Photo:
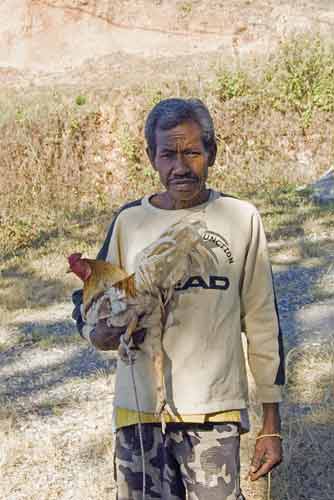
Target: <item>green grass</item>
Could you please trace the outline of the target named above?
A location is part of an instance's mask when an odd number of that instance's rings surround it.
[[[307,127],[310,123],[313,113],[317,110],[328,112],[334,112],[334,70],[333,47],[326,46],[320,38],[308,39],[303,36],[299,36],[291,41],[282,43],[280,55],[267,71],[264,78],[268,83],[269,96],[274,106],[281,110],[288,106],[295,110],[299,114],[303,126]]]
[[[223,68],[218,74],[215,82],[213,86],[213,90],[217,95],[220,101],[223,102],[230,100],[234,98],[243,97],[247,96],[254,95],[254,82],[251,82],[249,76],[246,72],[241,70],[233,71],[227,68]]]

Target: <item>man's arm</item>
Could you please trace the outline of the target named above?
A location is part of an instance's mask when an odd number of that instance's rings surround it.
[[[255,212],[252,217],[251,238],[246,259],[241,291],[242,318],[241,318],[243,330],[246,334],[248,342],[248,355],[250,368],[254,377],[257,389],[257,396],[263,407],[263,424],[256,443],[255,450],[251,466],[250,479],[255,480],[269,472],[273,467],[281,462],[282,458],[281,440],[279,436],[280,428],[279,402],[281,398],[281,387],[284,383],[284,361],[282,339],[278,315],[265,234],[259,214]]]
[[[81,311],[81,306],[83,298],[83,293],[82,289],[78,289],[73,292],[72,297],[72,301],[74,305],[74,308],[72,312],[72,318],[75,320],[77,329],[80,335],[83,337],[83,332],[84,322],[82,318]]]
[[[107,325],[107,320],[102,319],[98,321],[96,326],[90,333],[90,340],[93,345],[97,349],[105,351],[110,350],[117,350],[119,346],[120,342],[120,337],[126,332],[126,327],[112,327]],[[146,329],[140,329],[133,332],[132,339],[135,346],[139,345],[143,342],[145,337]]]

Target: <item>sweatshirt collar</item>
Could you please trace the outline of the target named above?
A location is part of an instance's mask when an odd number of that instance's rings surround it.
[[[203,210],[213,201],[217,198],[217,194],[214,190],[210,189],[209,197],[207,201],[198,205],[189,208],[183,209],[178,209],[172,210],[164,209],[156,207],[151,204],[150,199],[155,195],[147,195],[143,197],[142,202],[142,206],[146,209],[152,212],[158,213],[162,215],[169,215],[172,213],[191,213]]]

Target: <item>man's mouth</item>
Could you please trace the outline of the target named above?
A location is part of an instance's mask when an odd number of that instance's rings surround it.
[[[186,177],[182,178],[176,178],[171,180],[170,183],[170,184],[175,185],[184,185],[193,184],[198,182],[198,180],[197,178],[193,178]]]

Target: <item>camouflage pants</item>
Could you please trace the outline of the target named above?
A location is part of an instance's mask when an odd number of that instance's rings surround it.
[[[240,438],[238,424],[213,424],[167,424],[166,434],[162,434],[160,425],[152,424],[146,424],[142,425],[145,454],[146,486],[146,500],[160,499],[167,500],[231,500],[245,500],[240,491],[240,461],[239,456]],[[115,457],[115,469],[118,492],[117,500],[142,500],[142,463],[138,430],[138,426],[132,425],[118,430],[116,434]]]

